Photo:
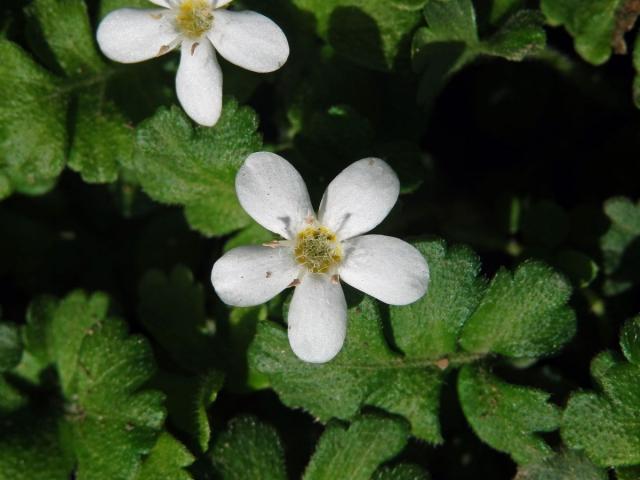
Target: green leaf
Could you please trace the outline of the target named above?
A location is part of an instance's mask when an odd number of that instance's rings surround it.
[[[375,301],[365,298],[359,305],[349,310],[348,329],[345,344],[339,355],[329,363],[320,365],[306,363],[298,359],[290,349],[286,330],[272,322],[259,322],[256,337],[249,351],[249,361],[252,366],[267,376],[272,386],[285,404],[291,407],[302,407],[324,422],[334,417],[345,420],[353,419],[363,405],[372,405],[406,417],[410,421],[413,435],[433,443],[441,442],[438,414],[442,373],[435,367],[439,359],[427,358],[404,358],[392,352],[383,336],[379,307]]]
[[[546,34],[542,27],[543,23],[543,19],[539,12],[528,10],[522,10],[517,12],[509,18],[495,34],[486,40],[483,49],[483,54],[503,58],[510,61],[522,61],[527,57],[535,54],[541,51],[544,47],[546,43]]]
[[[52,426],[38,423],[8,431],[8,441],[20,444],[25,431],[47,439],[46,445],[34,442],[33,451],[26,449],[25,455],[70,457],[71,465],[76,464],[75,477],[79,480],[129,480],[139,471],[143,456],[149,453],[155,444],[164,420],[163,395],[158,392],[144,389],[155,372],[155,366],[149,345],[140,337],[127,335],[126,326],[120,319],[107,317],[109,299],[100,293],[90,296],[77,290],[58,302],[48,296],[31,303],[24,338],[29,356],[44,365],[50,362],[56,367],[60,385],[60,396],[45,389],[46,394],[33,403],[39,410],[44,400],[55,413],[50,415]],[[69,470],[64,475],[52,474],[41,478],[69,478]],[[65,454],[49,453],[53,450],[64,450]],[[19,413],[15,413],[8,417],[11,422]],[[45,416],[41,413],[36,419]]]
[[[417,465],[409,464],[399,464],[394,466],[385,466],[378,469],[372,478],[372,480],[430,480],[430,475]]]
[[[73,459],[68,452],[62,449],[58,441],[56,424],[59,419],[49,411],[33,410],[26,408],[11,416],[7,417],[0,417],[0,480],[69,480],[73,469]]]
[[[104,65],[94,46],[93,29],[90,24],[86,4],[82,1],[46,0],[36,0],[27,7],[26,11],[31,21],[36,24],[43,38],[47,40],[47,45],[58,67],[69,77],[80,77],[98,73],[103,70]]]
[[[260,136],[256,133],[257,119],[253,111],[246,107],[239,107],[235,101],[230,100],[225,103],[222,115],[217,125],[213,128],[193,127],[185,115],[176,108],[159,110],[153,117],[141,124],[137,132],[137,145],[134,161],[127,166],[135,171],[146,193],[158,202],[186,206],[187,218],[193,227],[206,235],[222,235],[252,224],[240,206],[235,196],[235,175],[246,157],[261,148]]]
[[[574,39],[575,49],[584,59],[595,65],[599,65],[607,61],[611,55],[614,38],[622,32],[616,32],[617,15],[626,0],[541,0],[541,7],[542,11],[551,25],[564,26]]]
[[[612,295],[624,292],[640,280],[640,203],[635,203],[626,197],[616,197],[605,202],[604,211],[611,223],[609,229],[600,239],[600,243],[603,255],[603,269],[605,274],[610,277],[605,287],[605,293]]]
[[[624,326],[621,333],[620,343],[623,352],[628,361],[640,366],[640,316],[628,321]]]
[[[225,349],[223,354],[228,363],[227,371],[229,372],[227,386],[231,391],[245,392],[249,390],[265,388],[269,386],[268,378],[248,365],[247,354],[249,347],[255,336],[258,322],[266,319],[268,315],[266,306],[244,308],[236,307],[231,310],[228,321],[228,333],[222,342],[221,347]]]
[[[425,17],[429,26],[429,31],[433,38],[441,40],[458,41],[472,45],[476,44],[479,40],[476,23],[476,16],[473,4],[471,0],[429,0],[426,4],[424,10]]]
[[[76,475],[77,480],[117,480],[130,478],[139,468],[143,455],[150,453],[155,443],[164,420],[163,395],[159,392],[141,389],[150,379],[155,369],[150,347],[141,337],[128,336],[123,322],[114,318],[102,318],[86,332],[77,356],[72,386],[68,396],[67,414],[68,422],[67,429],[72,438],[78,465]]]
[[[425,257],[429,267],[431,280],[428,293],[415,303],[400,307],[390,306],[390,318],[396,344],[407,356],[424,356],[432,358],[438,358],[457,351],[458,337],[463,325],[471,315],[477,306],[483,293],[484,283],[478,276],[481,267],[479,257],[466,247],[455,247],[447,249],[445,243],[440,241],[414,243],[414,245]]]
[[[544,460],[520,466],[517,474],[514,480],[606,480],[609,478],[606,471],[595,466],[585,457],[575,452],[568,451],[561,454],[557,454]]]
[[[640,465],[640,425],[637,420],[640,416],[640,365],[623,362],[609,352],[603,352],[592,361],[591,372],[601,389],[601,393],[578,392],[573,394],[569,400],[563,416],[561,433],[564,441],[571,448],[585,451],[588,457],[600,467]]]
[[[523,263],[513,274],[505,270],[500,270],[490,284],[479,306],[463,328],[460,343],[464,349],[471,352],[486,353],[492,352],[516,358],[537,357],[555,353],[574,336],[576,325],[575,313],[567,305],[572,289],[564,277],[542,263],[531,261]]]
[[[75,115],[77,119],[68,165],[72,169],[81,174],[83,180],[89,183],[101,183],[114,182],[118,176],[120,165],[126,163],[133,153],[134,141],[134,131],[127,121],[114,105],[104,99],[104,91],[85,90],[78,93]]]
[[[184,469],[194,462],[194,458],[188,450],[168,433],[162,433],[158,439],[150,454],[145,460],[139,472],[135,478],[137,480],[191,480],[192,476]]]
[[[412,41],[412,58],[414,70],[422,73],[418,94],[418,100],[427,107],[430,107],[435,98],[451,76],[480,56],[497,57],[512,61],[519,61],[542,50],[547,42],[542,23],[542,19],[538,12],[523,10],[518,11],[508,18],[494,34],[485,38],[479,37],[474,6],[472,0],[429,0],[423,11],[428,25],[417,30]]]
[[[540,390],[508,384],[494,376],[482,367],[476,366],[465,366],[460,372],[458,382],[458,393],[464,414],[475,432],[482,440],[497,450],[509,453],[517,463],[526,463],[538,461],[550,455],[552,449],[535,433],[552,431],[558,428],[560,420],[560,410],[548,402],[549,394]]]
[[[85,339],[92,331],[91,327],[106,317],[109,305],[109,299],[105,294],[97,293],[89,297],[83,291],[76,291],[61,300],[54,314],[49,332],[50,336],[47,341],[52,357],[55,361],[57,368],[62,390],[66,397],[71,397],[73,389],[72,384],[78,368],[80,351]]]
[[[23,193],[34,194],[43,193],[51,189],[65,164],[66,138],[65,124],[68,99],[63,93],[61,81],[35,63],[23,49],[9,41],[0,38],[0,89],[11,94],[0,95],[0,172],[10,185],[2,189]]]
[[[15,386],[6,379],[5,376],[0,374],[0,418],[9,413],[12,413],[20,409],[28,404],[28,398]]]
[[[39,195],[52,188],[68,157],[70,167],[80,173],[86,182],[112,182],[117,178],[120,161],[124,162],[131,155],[133,146],[133,131],[127,127],[125,119],[106,95],[107,84],[113,73],[102,61],[95,47],[93,35],[85,3],[80,1],[52,0],[34,0],[26,10],[32,31],[38,34],[33,42],[35,53],[52,72],[44,69],[16,44],[6,40],[0,40],[0,89],[11,93],[0,98],[0,179],[0,197],[5,197],[12,191]]]
[[[211,455],[215,467],[223,480],[244,480],[249,478],[259,480],[287,480],[287,475],[284,460],[283,447],[277,432],[274,428],[251,416],[241,416],[231,420],[227,428],[217,440],[212,450]]]
[[[189,377],[161,372],[155,380],[154,385],[166,394],[166,404],[170,421],[176,428],[189,435],[197,447],[203,452],[207,450],[211,434],[211,430],[207,410],[217,397],[224,380],[224,375],[219,372],[213,371],[206,374]]]
[[[187,370],[193,372],[207,371],[210,367],[213,350],[212,343],[212,335],[216,328],[212,319],[208,318],[205,309],[204,291],[202,285],[194,281],[191,271],[183,266],[176,266],[168,276],[157,270],[148,271],[141,281],[139,288],[140,302],[138,308],[139,315],[143,324],[165,351],[169,353],[174,361]]]
[[[352,480],[367,480],[371,478],[378,466],[398,454],[406,445],[409,431],[405,423],[399,420],[375,415],[365,415],[357,418],[347,427],[337,422],[331,422],[326,428],[319,442],[303,477],[304,480],[332,480],[338,478],[348,478]]]
[[[54,335],[49,331],[58,306],[58,301],[55,297],[49,296],[40,296],[35,299],[29,304],[26,315],[26,324],[23,330],[23,338],[25,349],[29,354],[33,356],[44,366],[48,365],[54,361],[53,354],[50,350],[50,339]]]
[[[0,322],[0,373],[11,370],[18,365],[22,356],[22,343],[17,326],[8,323]]]
[[[393,69],[404,56],[408,56],[408,37],[420,23],[420,12],[426,0],[398,0],[391,2],[379,0],[293,0],[294,4],[300,9],[313,15],[316,18],[318,33],[332,45],[338,53],[356,64],[377,70],[386,71]]]

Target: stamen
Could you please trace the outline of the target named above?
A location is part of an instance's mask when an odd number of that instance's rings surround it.
[[[180,4],[175,19],[176,25],[183,35],[192,39],[197,39],[210,30],[213,22],[213,13],[211,5],[208,0],[183,0]]]
[[[170,50],[170,46],[168,45],[162,45],[156,55],[156,57],[162,56]]]
[[[267,242],[262,244],[262,246],[268,247],[271,248],[276,248],[281,247],[283,246],[282,242],[277,240],[272,240],[274,241]]]
[[[298,263],[304,265],[309,272],[314,273],[330,273],[333,267],[342,260],[342,249],[335,234],[330,230],[322,226],[311,226],[301,231],[297,236],[294,251],[295,258]]]

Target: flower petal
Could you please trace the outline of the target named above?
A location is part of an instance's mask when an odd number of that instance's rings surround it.
[[[172,6],[170,2],[170,0],[149,0],[150,2],[155,4],[156,5],[166,8],[171,8]]]
[[[165,9],[150,9],[146,10],[123,8],[109,13],[100,24],[97,31],[97,41],[100,48],[105,55],[112,60],[123,63],[135,63],[159,56],[171,50],[179,35],[171,21],[172,15],[170,11]]]
[[[425,294],[429,283],[429,271],[428,266],[422,254],[413,246],[397,238],[379,235],[366,235],[350,239],[343,243],[345,257],[340,269],[340,277],[343,281],[361,291],[391,305],[404,305],[415,302]]]
[[[246,212],[257,222],[269,230],[288,239],[294,237],[303,224],[305,219],[314,213],[306,186],[302,178],[295,168],[287,161],[276,154],[265,152],[257,152],[248,157],[238,172],[236,179],[236,189],[239,201]]]
[[[212,28],[207,34],[217,51],[230,62],[248,70],[261,73],[271,72],[280,68],[286,61],[289,55],[289,47],[286,37],[280,28],[272,21],[259,13],[251,11],[243,11],[215,10],[214,15],[214,22]]]
[[[382,160],[375,158],[367,158],[358,161],[344,169],[330,184],[324,194],[319,211],[319,219],[322,224],[335,231],[339,236],[343,240],[365,233],[376,227],[388,214],[396,202],[399,194],[399,181],[394,171]]]
[[[258,246],[243,246],[231,250],[217,260],[212,269],[211,279],[214,289],[223,302],[230,305],[243,307],[259,305],[269,300],[286,288],[298,276],[300,268],[294,259],[292,251],[287,248],[273,248]]]
[[[346,335],[347,307],[343,291],[339,283],[334,284],[327,275],[307,274],[296,289],[288,311],[288,335],[290,344],[293,351],[301,360],[312,363],[325,363],[335,357],[342,347]]]
[[[212,46],[208,40],[204,39],[199,42],[187,40],[183,41],[181,51],[181,59],[176,78],[177,96],[186,113],[196,122],[205,126],[212,126],[216,124],[220,116],[222,108],[222,73]]]

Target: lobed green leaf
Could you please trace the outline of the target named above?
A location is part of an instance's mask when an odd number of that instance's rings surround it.
[[[337,478],[348,478],[352,480],[366,480],[370,479],[380,464],[392,458],[400,452],[407,443],[408,429],[405,423],[400,420],[369,414],[356,418],[347,428],[338,422],[333,422],[328,424],[303,475],[303,480],[331,480]]]
[[[462,367],[458,380],[458,393],[464,414],[475,432],[482,440],[498,450],[509,453],[517,463],[526,463],[539,461],[551,455],[551,449],[536,432],[549,432],[558,428],[560,421],[560,410],[548,402],[549,394],[532,388],[511,385],[499,379],[480,366],[468,366]]]

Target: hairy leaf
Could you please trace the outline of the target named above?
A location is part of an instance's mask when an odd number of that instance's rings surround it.
[[[398,0],[391,2],[380,0],[294,0],[294,4],[302,10],[309,12],[315,16],[319,34],[327,39],[339,54],[360,65],[377,70],[387,71],[392,69],[403,56],[408,56],[408,37],[420,23],[420,11],[426,0]]]
[[[195,459],[188,450],[179,442],[168,433],[162,433],[158,439],[150,454],[145,460],[139,472],[135,478],[137,480],[191,480],[192,476],[185,470]]]
[[[600,240],[603,257],[604,273],[610,277],[605,285],[605,292],[611,295],[624,292],[640,280],[640,205],[625,197],[615,197],[605,202],[604,211],[611,223],[609,229]]]
[[[152,450],[164,420],[163,395],[159,392],[141,389],[149,380],[154,371],[154,364],[149,346],[141,337],[127,336],[125,325],[120,320],[113,318],[103,318],[87,330],[77,357],[72,386],[69,392],[68,418],[70,431],[73,436],[73,445],[78,464],[76,476],[79,480],[111,480],[128,479],[139,467],[142,455],[146,455]]]
[[[211,452],[213,463],[223,480],[243,480],[249,478],[259,480],[285,480],[287,476],[284,461],[283,448],[278,434],[274,428],[251,416],[242,416],[233,419],[229,424],[226,431],[218,438]]]
[[[176,108],[162,110],[141,125],[137,132],[137,146],[134,161],[128,166],[135,171],[146,193],[158,202],[181,205],[186,208],[187,218],[191,225],[205,235],[222,235],[249,225],[251,221],[239,205],[235,195],[235,178],[236,172],[248,155],[259,150],[261,146],[260,136],[256,133],[257,121],[255,114],[247,107],[239,107],[235,100],[226,101],[220,121],[213,128],[193,127],[185,115]]]
[[[412,58],[414,69],[423,74],[418,92],[418,100],[429,108],[434,99],[451,76],[480,56],[497,57],[512,61],[521,61],[526,57],[542,50],[546,42],[546,36],[542,24],[542,19],[538,12],[523,10],[518,11],[506,20],[496,33],[486,38],[480,38],[476,21],[476,14],[472,0],[429,0],[423,10],[428,25],[417,30],[412,42]]]
[[[474,366],[465,366],[460,372],[458,382],[458,391],[463,411],[476,434],[495,449],[509,453],[516,462],[523,463],[535,462],[550,455],[552,449],[535,433],[552,431],[558,428],[560,420],[560,410],[548,402],[549,394],[539,390],[509,384],[497,378],[482,367]]]
[[[18,365],[22,356],[22,343],[17,326],[0,321],[0,373],[11,370]]]
[[[640,365],[626,362],[618,359],[610,352],[603,352],[592,361],[591,372],[601,389],[601,393],[578,392],[572,395],[564,412],[561,431],[563,439],[568,446],[575,449],[584,450],[591,460],[601,466],[626,466],[640,464],[640,424],[637,419],[640,418]],[[625,352],[634,351],[638,348],[639,339],[625,335],[623,330],[622,346]]]
[[[436,368],[437,358],[404,358],[392,352],[383,336],[379,308],[373,300],[367,298],[359,305],[349,310],[347,339],[340,354],[331,362],[321,365],[308,364],[299,360],[290,350],[286,329],[271,322],[259,322],[256,338],[249,351],[250,361],[256,369],[266,375],[284,403],[293,407],[302,407],[324,422],[334,417],[347,420],[352,419],[364,404],[377,406],[393,413],[403,415],[410,421],[413,434],[420,438],[436,443],[441,441],[438,414],[442,373]]]
[[[581,455],[571,451],[567,451],[553,456],[541,461],[527,464],[519,467],[518,472],[514,480],[606,480],[609,478],[606,471],[595,466],[588,459]]]
[[[369,480],[380,464],[392,458],[402,450],[407,442],[408,432],[406,424],[399,420],[372,415],[365,415],[357,418],[347,427],[337,422],[330,423],[326,428],[307,467],[303,476],[304,480],[331,480],[337,478],[348,478],[352,480]]]
[[[17,45],[7,40],[0,40],[0,86],[3,92],[10,92],[0,98],[0,178],[4,179],[0,188],[0,198],[8,195],[13,190],[24,193],[39,194],[51,189],[68,159],[70,167],[79,172],[85,181],[100,183],[116,181],[120,165],[131,156],[133,145],[133,131],[127,127],[125,118],[106,95],[106,88],[112,72],[102,61],[96,49],[85,2],[58,0],[34,0],[27,9],[29,21],[38,36],[34,49],[36,54],[52,71],[46,70]]]
[[[602,64],[608,60],[612,51],[612,45],[616,34],[620,34],[625,32],[616,32],[617,24],[617,17],[619,10],[624,4],[626,0],[541,0],[541,8],[549,23],[557,26],[562,24],[574,38],[574,44],[577,52],[586,60],[596,65]]]
[[[460,331],[477,306],[483,293],[484,283],[478,276],[480,269],[480,259],[469,249],[462,247],[446,248],[445,242],[419,242],[414,245],[427,259],[431,280],[427,294],[416,302],[407,306],[398,307],[390,306],[390,318],[396,344],[408,356],[424,356],[434,358],[441,357],[456,351]]]
[[[431,480],[429,474],[420,467],[412,464],[399,464],[392,466],[385,466],[378,469],[372,478],[372,480]]]
[[[162,348],[170,354],[174,361],[187,370],[194,372],[206,371],[210,367],[212,352],[212,334],[215,328],[213,320],[208,318],[205,310],[203,286],[194,281],[191,271],[183,266],[176,266],[168,276],[157,270],[148,271],[141,281],[139,288],[140,301],[138,311],[142,322]]]
[[[224,377],[222,373],[213,371],[206,374],[195,376],[188,376],[177,375],[161,372],[154,381],[154,385],[165,393],[167,397],[166,404],[170,422],[183,432],[189,435],[196,446],[203,452],[208,448],[211,432],[207,410],[217,397],[218,393],[222,387]]]
[[[73,459],[68,452],[63,449],[58,441],[57,426],[58,417],[50,411],[33,410],[28,407],[8,417],[0,417],[0,473],[0,480],[69,480],[73,467]]]
[[[566,305],[572,290],[565,278],[547,266],[537,262],[525,262],[512,274],[504,270],[498,272],[489,286],[479,306],[463,328],[460,342],[464,349],[471,352],[493,352],[512,357],[534,357],[553,354],[574,336],[576,325],[575,313]]]

